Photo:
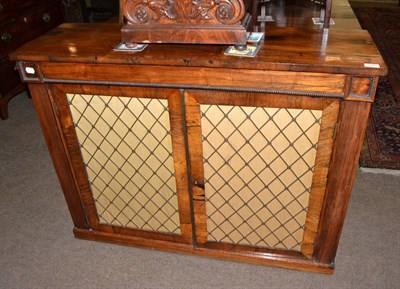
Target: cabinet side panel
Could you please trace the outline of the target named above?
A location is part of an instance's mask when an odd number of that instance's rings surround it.
[[[76,228],[85,229],[89,229],[90,227],[87,221],[78,190],[76,186],[73,174],[67,157],[54,114],[50,98],[45,85],[41,84],[29,84],[29,88],[35,109],[38,116],[47,145],[57,174],[73,221]]]
[[[353,101],[342,102],[339,114],[339,124],[333,150],[327,185],[326,194],[319,228],[316,255],[318,261],[329,264],[333,264],[338,246],[343,225],[351,193],[358,164],[358,160],[362,145],[371,104],[369,103]]]

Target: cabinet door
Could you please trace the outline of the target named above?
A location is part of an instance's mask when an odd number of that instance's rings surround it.
[[[180,95],[179,90],[100,86],[92,85],[57,85],[49,85],[51,96],[59,116],[59,122],[65,146],[87,216],[90,225],[93,230],[173,242],[192,243],[192,232],[187,177],[187,172]]]
[[[268,95],[260,93],[185,91],[186,120],[191,168],[191,185],[193,194],[195,235],[197,246],[211,249],[228,250],[253,254],[252,252],[281,254],[310,259],[314,253],[314,241],[317,234],[326,183],[340,101],[336,99],[281,95]]]

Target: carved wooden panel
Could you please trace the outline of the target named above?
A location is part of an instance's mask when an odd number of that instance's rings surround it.
[[[237,24],[243,18],[245,11],[245,6],[242,0],[184,0],[180,1],[174,0],[124,0],[122,9],[123,13],[129,24],[142,24],[165,23],[202,23],[213,24],[217,23],[228,24]]]
[[[122,28],[122,39],[126,42],[189,43],[203,43],[240,44],[242,45],[246,43],[246,30],[241,24],[241,20],[245,17],[246,6],[243,0],[122,0],[122,13],[128,25]]]

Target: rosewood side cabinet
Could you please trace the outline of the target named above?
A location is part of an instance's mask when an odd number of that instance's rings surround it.
[[[28,84],[41,126],[74,223],[74,235],[79,238],[152,248],[331,274],[357,167],[358,158],[378,78],[386,73],[386,66],[367,32],[331,30],[327,47],[322,48],[323,37],[317,31],[292,28],[271,28],[257,56],[253,58],[224,56],[224,45],[194,45],[150,44],[144,51],[137,53],[112,51],[120,41],[120,26],[116,24],[63,24],[51,32],[18,49],[11,57],[17,62],[21,78]]]

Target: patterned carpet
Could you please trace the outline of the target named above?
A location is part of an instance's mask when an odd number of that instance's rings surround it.
[[[394,169],[400,170],[400,7],[393,5],[374,3],[376,4],[355,2],[349,2],[358,18],[362,28],[369,31],[381,53],[389,69],[388,77],[382,77],[379,82],[375,102],[372,107],[368,125],[366,137],[364,141],[360,162],[361,166],[366,167]]]

